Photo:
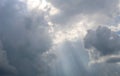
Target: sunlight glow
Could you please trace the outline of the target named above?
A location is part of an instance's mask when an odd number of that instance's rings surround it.
[[[47,5],[47,4],[46,0],[27,0],[28,9],[32,10],[33,9],[37,8],[38,9],[45,10],[45,8]]]
[[[45,0],[27,0],[26,2],[29,10],[31,10],[36,9],[41,10],[45,12],[49,13],[50,16],[52,16],[59,13],[60,11],[56,8],[50,3]],[[24,0],[22,0],[22,1],[23,1]]]
[[[79,38],[83,39],[85,36],[87,32],[88,28],[86,24],[84,24],[88,22],[87,21],[83,19],[84,20],[82,20],[79,22],[73,25],[67,29],[61,30],[59,31],[58,29],[55,33],[54,43],[56,44],[64,42],[66,40],[73,41],[78,39]]]
[[[50,6],[49,15],[51,15],[52,16],[57,14],[60,13],[60,10],[56,8],[50,3],[48,3],[49,8]]]

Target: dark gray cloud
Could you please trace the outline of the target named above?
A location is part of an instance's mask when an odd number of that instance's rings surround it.
[[[15,75],[17,73],[16,68],[9,64],[9,61],[7,59],[6,51],[2,50],[2,45],[0,41],[0,75]]]
[[[119,56],[117,57],[112,57],[106,60],[107,63],[116,63],[120,62],[120,57]]]
[[[95,31],[89,30],[85,38],[85,47],[88,48],[88,49],[93,47],[94,48],[102,54],[100,55],[104,55],[115,54],[117,51],[118,53],[120,49],[119,44],[120,46],[120,38],[116,33],[111,31],[111,30],[106,27],[98,27]]]
[[[93,62],[95,63],[91,64],[90,72],[91,76],[107,76],[105,75],[112,76],[118,76],[120,75],[119,66],[120,68],[119,64],[116,64],[120,62],[119,52],[120,48],[119,46],[120,44],[120,38],[116,32],[111,31],[108,27],[103,27],[101,26],[99,27],[95,30],[96,29],[92,30],[88,30],[88,32],[84,40],[85,40],[85,48],[88,49],[89,52],[91,49],[95,52],[91,53],[91,55],[92,55],[96,54],[97,56],[96,52],[98,52],[101,54],[98,56],[95,57],[97,58],[93,59]]]
[[[79,15],[83,15],[88,16],[88,17],[92,15],[94,16],[95,14],[104,15],[105,15],[104,18],[105,16],[112,17],[116,12],[117,14],[118,8],[118,6],[117,8],[119,2],[117,1],[119,0],[113,1],[115,0],[75,0],[77,1],[69,0],[64,1],[62,0],[49,0],[51,1],[47,0],[50,2],[57,8],[61,11],[60,13],[53,17],[53,21],[54,21],[61,24],[63,23],[63,24],[70,20],[72,21],[75,16]]]
[[[51,38],[49,32],[49,25],[48,27],[46,20],[45,22],[44,16],[41,11],[38,14],[37,10],[35,10],[31,12],[28,10],[26,4],[21,2],[18,0],[1,0],[0,7],[0,38],[2,47],[0,51],[0,76],[31,76],[44,75],[47,70],[47,65],[42,61],[41,57],[40,57],[42,53],[46,52],[51,46]],[[5,56],[4,57],[4,52],[5,54]]]

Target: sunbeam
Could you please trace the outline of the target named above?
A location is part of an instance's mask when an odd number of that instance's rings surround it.
[[[0,76],[120,76],[120,0],[0,0]]]

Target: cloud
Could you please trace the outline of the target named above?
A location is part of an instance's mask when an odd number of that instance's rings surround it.
[[[84,46],[83,48],[80,40],[74,41],[68,41],[66,40],[65,42],[60,44],[56,45],[52,51],[56,56],[56,57],[55,61],[53,56],[53,62],[49,65],[53,68],[51,68],[52,76],[67,76],[65,75],[72,76],[78,76],[82,75],[87,76],[107,76],[105,75],[114,76],[112,75],[117,76],[119,76],[120,74],[119,68],[120,68],[119,64],[117,64],[115,63],[119,61],[116,61],[119,56],[106,56],[100,57],[99,61],[101,62],[96,62],[95,63],[90,65],[89,67],[88,62],[89,64],[88,54],[86,50],[85,52]],[[50,57],[48,52],[47,55],[48,53],[48,58],[50,58],[51,54]],[[97,59],[96,61],[98,61]],[[103,63],[102,61],[103,59]],[[101,61],[100,60],[101,58]]]
[[[72,76],[78,76],[82,75],[89,76],[87,75],[93,76],[97,76],[97,72],[101,76],[101,74],[103,74],[102,76],[103,76],[107,75],[103,72],[105,72],[108,74],[107,71],[111,72],[113,67],[115,68],[115,71],[119,72],[119,70],[115,63],[119,61],[118,57],[110,57],[106,60],[107,63],[99,64],[95,63],[95,64],[91,66],[90,70],[93,70],[89,72],[89,66],[88,68],[89,58],[86,49],[84,49],[87,48],[88,50],[94,47],[95,51],[101,52],[99,53],[104,56],[109,55],[111,55],[119,52],[120,38],[116,33],[105,27],[98,27],[98,29],[94,31],[90,30],[88,32],[85,38],[85,48],[84,47],[83,44],[82,39],[78,40],[79,38],[77,34],[79,34],[79,32],[78,31],[76,35],[76,29],[80,27],[74,27],[74,29],[72,32],[69,26],[74,25],[70,22],[76,22],[77,19],[74,18],[79,15],[80,15],[80,20],[82,20],[81,16],[85,16],[85,20],[90,20],[96,21],[101,23],[105,20],[106,22],[106,17],[110,17],[116,13],[117,12],[117,8],[118,0],[115,1],[111,0],[95,0],[91,1],[87,0],[75,0],[77,1],[69,0],[64,0],[66,1],[58,0],[51,0],[49,1],[56,10],[58,9],[59,13],[56,14],[48,17],[48,22],[45,17],[48,15],[49,10],[47,11],[38,10],[37,8],[30,10],[29,11],[28,7],[24,1],[20,0],[1,0],[0,5],[0,76],[57,76],[67,76],[65,75]],[[65,37],[61,43],[56,44],[52,44],[54,39],[52,36],[53,35],[57,32],[58,32],[58,28],[61,32],[62,31],[69,29],[68,34],[63,32]],[[51,27],[47,24],[52,18],[51,24],[57,23],[61,25],[67,23],[71,24],[67,27],[62,26],[63,28],[56,27],[52,26],[52,27],[55,32],[53,31],[52,35],[49,31]],[[59,58],[57,58],[53,56],[50,58],[49,57],[47,62],[44,61],[48,59],[45,59],[43,56],[46,52],[49,56],[50,49],[54,47],[54,51],[55,55]],[[53,59],[56,58],[58,62],[57,63],[53,62],[51,67],[49,65],[51,61],[49,61]],[[70,42],[71,38],[75,38],[73,37],[77,35],[78,38]],[[113,66],[106,66],[108,62],[114,64]],[[83,25],[84,23],[88,24],[83,19]],[[112,74],[115,75],[115,72]],[[107,68],[107,70],[103,69]],[[61,33],[60,36],[62,36]]]
[[[120,56],[114,56],[112,57],[113,56],[109,57],[109,59],[105,61],[108,63],[119,63],[120,61]]]
[[[49,27],[46,21],[42,12],[43,11],[39,11],[39,14],[37,10],[29,11],[26,4],[18,0],[10,0],[12,1],[7,0],[3,0],[0,2],[3,2],[3,6],[0,6],[0,37],[2,48],[0,51],[0,75],[3,76],[10,76],[12,73],[12,76],[35,76],[39,75],[46,74],[47,69],[45,69],[49,67],[42,61],[41,56],[44,52],[48,51],[52,44],[51,39],[51,37],[49,33]],[[5,57],[4,55],[5,52]]]
[[[98,64],[100,63],[96,64],[93,65],[91,70],[90,71],[90,76],[104,76],[108,75],[109,76],[114,76],[112,75],[116,76],[119,76],[120,75],[120,71],[119,70],[120,66],[116,64],[112,64],[104,63],[100,64],[102,63]]]
[[[2,50],[2,45],[0,41],[0,75],[15,75],[17,72],[15,67],[9,64],[9,62],[7,58],[6,51]]]
[[[114,1],[115,0],[91,0],[93,1],[89,0],[75,0],[77,1],[69,0],[63,1],[59,0],[55,1],[57,0],[50,0],[49,2],[53,4],[53,7],[54,5],[57,9],[61,10],[59,11],[61,12],[56,15],[52,17],[54,23],[55,22],[59,24],[64,24],[68,22],[68,21],[72,21],[73,23],[73,19],[75,19],[74,22],[76,19],[76,17],[77,15],[80,22],[80,18],[81,19],[79,15],[86,16],[88,17],[86,18],[90,18],[90,21],[92,16],[94,20],[95,17],[97,21],[98,20],[97,22],[103,22],[105,21],[101,19],[109,18],[109,19],[107,19],[108,21],[111,17],[112,19],[112,16],[116,16],[115,15],[118,11],[118,2],[119,4],[118,0]],[[102,18],[101,17],[102,15]],[[99,21],[100,20],[102,21]]]
[[[119,52],[120,48],[119,46],[120,44],[120,38],[116,33],[111,31],[111,30],[106,27],[98,27],[98,29],[96,29],[96,31],[89,30],[85,38],[85,47],[88,48],[88,49],[93,47],[94,48],[102,54],[100,55],[116,54],[114,53]]]
[[[120,43],[120,39],[119,35],[115,32],[111,31],[108,27],[99,26],[101,27],[99,27],[95,30],[88,30],[88,32],[84,40],[85,46],[85,47],[88,51],[91,54],[89,54],[91,58],[90,62],[91,66],[92,64],[93,66],[91,69],[95,68],[94,67],[95,66],[99,67],[94,69],[98,69],[93,73],[97,75],[97,71],[101,70],[99,71],[102,72],[102,70],[105,71],[105,73],[102,74],[106,74],[106,71],[107,70],[103,70],[105,66],[105,69],[106,67],[108,72],[107,74],[110,74],[115,75],[115,71],[111,71],[112,69],[110,68],[117,69],[116,67],[118,66],[119,68],[119,65],[115,65],[120,62],[120,58],[119,54],[120,46],[119,48]],[[115,76],[119,75],[119,71],[118,74]],[[102,66],[99,65],[103,64],[102,65]],[[109,65],[111,66],[108,66]],[[109,68],[111,69],[108,69]],[[110,72],[112,73],[109,73]]]

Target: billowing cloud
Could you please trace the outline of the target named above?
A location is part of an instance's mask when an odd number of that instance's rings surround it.
[[[0,50],[0,76],[31,76],[44,75],[47,70],[47,65],[45,64],[44,63],[41,58],[42,53],[46,52],[51,46],[51,37],[49,33],[49,27],[45,19],[44,18],[44,14],[43,16],[42,11],[37,12],[37,10],[31,11],[28,10],[26,5],[25,3],[18,0],[10,0],[12,1],[6,0],[2,0],[1,3],[2,4],[0,7],[0,43],[2,46],[2,48]]]
[[[91,64],[96,66],[99,67],[99,71],[101,69],[103,69],[104,66],[108,68],[111,68],[111,66],[106,66],[109,65],[114,65],[112,66],[115,70],[117,68],[115,68],[116,66],[120,67],[117,65],[116,64],[120,62],[120,58],[119,54],[120,46],[119,48],[120,43],[120,39],[119,35],[115,32],[111,31],[109,28],[100,26],[101,27],[99,27],[95,30],[88,30],[88,32],[84,40],[85,40],[85,48],[88,49],[89,54],[90,52],[90,57],[92,57],[91,61],[90,62]],[[112,70],[108,69],[106,70],[109,72]],[[109,73],[106,74],[112,74],[110,73],[112,73],[114,76],[114,73],[113,72]],[[102,64],[102,68],[100,68],[99,64],[100,65]],[[97,75],[96,71],[95,72]],[[106,73],[105,71],[105,75]]]
[[[70,0],[50,0],[47,2],[44,0],[42,0],[34,2],[34,0],[6,0],[1,0],[0,5],[0,76],[78,76],[82,75],[87,76],[103,76],[110,75],[119,76],[119,64],[116,63],[120,61],[119,55],[120,43],[120,39],[119,35],[115,32],[112,31],[106,27],[91,28],[89,29],[92,29],[87,32],[86,33],[87,27],[87,26],[92,27],[91,25],[95,22],[99,25],[99,23],[104,23],[110,22],[110,21],[118,12],[118,0],[77,0],[76,1]],[[93,52],[98,60],[94,60],[95,63],[89,66],[90,58],[88,55],[89,52],[84,49],[86,48],[89,50],[94,50],[94,52]],[[86,34],[85,40],[85,48],[84,46],[84,40],[83,39]],[[68,23],[68,27],[62,25],[65,24]],[[96,63],[100,61],[103,60],[103,62],[101,63]],[[30,7],[33,1],[34,5]],[[80,23],[76,23],[76,21],[80,21]],[[28,4],[25,2],[30,1]],[[40,9],[39,5],[40,4],[41,8]],[[119,56],[116,56],[116,52],[117,54]],[[42,2],[40,3],[36,3],[38,2]],[[101,58],[97,58],[97,56],[99,57]],[[115,54],[115,56],[112,55]],[[54,10],[53,12],[51,11]]]
[[[102,54],[100,55],[103,55],[114,54],[120,50],[120,46],[119,48],[120,42],[120,38],[116,33],[111,31],[111,30],[106,27],[97,27],[99,28],[94,31],[90,30],[89,29],[88,33],[85,38],[85,47],[88,48],[88,49],[93,47],[94,48]]]

